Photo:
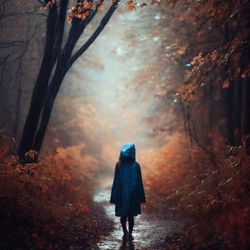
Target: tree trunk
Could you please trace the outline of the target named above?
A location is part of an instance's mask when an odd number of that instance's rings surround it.
[[[34,143],[32,147],[32,148],[38,152],[40,151],[45,134],[49,121],[50,115],[51,117],[52,110],[55,100],[57,94],[59,90],[66,72],[62,70],[60,70],[60,72],[53,77],[53,82],[55,87],[50,91],[44,107],[42,115],[41,120],[40,126],[35,137]]]
[[[118,2],[114,2],[102,19],[96,30],[83,46],[72,56],[72,52],[78,40],[85,28],[94,17],[98,11],[98,7],[94,10],[90,16],[83,21],[74,17],[67,41],[62,51],[61,49],[67,6],[69,0],[61,1],[59,16],[58,15],[56,6],[50,9],[47,24],[47,36],[45,50],[43,59],[38,78],[34,88],[30,108],[25,124],[19,148],[19,153],[20,161],[23,161],[25,153],[31,149],[35,150],[39,153],[45,134],[56,96],[59,90],[65,75],[74,62],[86,51],[99,35],[106,25],[115,11],[117,6]],[[55,73],[51,79],[51,74],[56,63]]]
[[[66,43],[59,59],[58,60],[54,75],[51,81],[46,98],[39,128],[35,136],[34,141],[32,148],[38,152],[39,152],[43,141],[48,124],[56,96],[59,90],[65,75],[67,71],[66,68],[67,63],[71,56],[73,50],[78,40],[84,29],[80,30],[79,24],[80,22],[77,18],[72,25],[67,42]]]
[[[30,106],[24,127],[23,132],[19,146],[19,150],[18,151],[21,162],[22,161],[26,152],[31,149],[35,133],[36,133],[37,126],[42,109],[45,97],[46,97],[48,87],[48,83],[52,70],[52,55],[55,39],[55,27],[57,16],[57,11],[56,6],[51,8],[50,8],[47,21],[47,32],[45,48],[44,54],[38,77],[34,87]]]
[[[65,75],[72,65],[89,47],[96,39],[107,24],[111,17],[114,13],[118,4],[113,3],[105,15],[102,19],[99,25],[95,31],[81,48],[71,57],[72,52],[80,36],[83,32],[87,24],[87,23],[80,29],[79,25],[73,25],[69,35],[69,37],[62,53],[61,57],[58,62],[56,68],[55,73],[53,77],[49,88],[48,93],[45,104],[42,114],[41,122],[34,141],[33,148],[38,152],[40,151],[46,131],[52,111],[55,99],[57,95]],[[96,13],[96,11],[92,17],[93,18]],[[74,21],[79,22],[79,19]]]
[[[249,78],[250,77],[246,76],[242,79],[241,78],[242,86],[241,105],[241,128],[242,136],[247,134],[250,132],[249,129],[249,111],[248,113],[249,108],[248,103],[249,105],[249,101],[248,101],[250,97],[249,94]],[[241,53],[241,71],[243,72],[247,69],[249,61],[249,49],[247,46]]]

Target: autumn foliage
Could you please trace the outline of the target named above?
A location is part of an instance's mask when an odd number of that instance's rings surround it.
[[[173,13],[170,12],[166,3],[160,6],[172,17],[168,23],[168,31],[170,35],[175,34],[165,43],[167,59],[162,60],[166,67],[171,64],[175,64],[178,69],[179,76],[175,102],[179,104],[178,111],[183,113],[184,129],[172,135],[165,146],[152,154],[145,162],[147,166],[146,188],[151,201],[147,208],[149,213],[153,209],[161,218],[164,214],[166,218],[174,218],[181,223],[185,221],[185,228],[180,231],[165,236],[165,246],[176,249],[248,249],[250,245],[250,225],[247,219],[250,215],[249,182],[250,178],[249,137],[250,132],[249,113],[250,88],[249,81],[249,7],[249,1],[208,1],[168,1],[174,6]],[[175,72],[169,82],[176,81],[177,77]],[[158,98],[167,98],[163,90]],[[168,132],[167,127],[162,130],[164,136],[164,129]]]
[[[173,231],[165,236],[165,246],[173,247],[174,245],[178,249],[198,249],[203,245],[210,249],[245,249],[249,246],[250,242],[249,232],[250,224],[247,219],[250,215],[249,183],[250,175],[250,159],[247,153],[247,149],[242,146],[233,148],[229,147],[224,149],[225,155],[217,166],[213,165],[206,154],[197,145],[190,149],[188,139],[185,134],[176,134],[171,139],[167,146],[156,152],[151,154],[145,160],[145,182],[147,196],[149,201],[146,207],[146,211],[151,214],[158,215],[160,219],[168,220],[170,218],[185,224],[183,230],[177,232]],[[175,237],[180,240],[173,242],[170,241],[175,241]]]
[[[18,248],[29,249],[34,246],[37,249],[63,249],[71,247],[78,247],[79,250],[89,245],[93,245],[98,238],[100,233],[104,233],[112,228],[112,224],[107,220],[103,223],[104,216],[103,209],[92,201],[93,194],[94,178],[96,168],[96,163],[93,158],[81,156],[81,150],[85,146],[73,147],[64,149],[60,148],[54,153],[50,154],[37,163],[23,165],[19,164],[11,140],[1,132],[0,158],[1,162],[0,169],[0,212],[1,216],[0,229],[1,249],[13,249]]]
[[[92,11],[94,10],[98,7],[100,9],[104,8],[103,7],[103,5],[102,1],[97,2],[99,3],[94,3],[90,1],[84,0],[86,1],[76,3],[74,6],[72,6],[70,14],[67,18],[67,22],[70,23],[71,23],[74,17],[78,18],[82,20],[83,20],[88,16],[89,16],[91,9]]]
[[[131,11],[157,4],[162,15],[154,17],[161,23],[155,31],[156,42],[161,42],[161,52],[158,51],[157,63],[147,63],[133,83],[133,87],[147,87],[150,94],[163,105],[154,111],[160,116],[155,118],[149,117],[147,121],[150,128],[150,136],[166,138],[166,143],[153,151],[144,152],[142,162],[147,202],[144,209],[147,214],[156,216],[165,222],[170,218],[175,220],[183,226],[178,232],[172,229],[163,236],[162,249],[235,249],[244,250],[250,248],[250,198],[250,111],[250,79],[249,20],[250,6],[248,0],[205,0],[201,1],[179,0],[140,2],[129,0],[124,2],[126,10]],[[34,246],[39,249],[57,249],[94,245],[100,232],[108,231],[113,227],[105,217],[103,209],[93,202],[94,177],[97,171],[98,165],[94,158],[84,155],[85,144],[57,149],[36,163],[22,165],[18,163],[14,140],[0,132],[0,203],[1,223],[0,248],[5,249],[18,246],[28,249]],[[72,30],[79,31],[94,11],[103,11],[103,1],[93,1],[86,0],[75,3],[67,13],[66,8],[62,9]],[[62,51],[60,45],[54,53],[59,53],[58,59],[51,60],[56,64],[50,67],[52,73],[54,67],[62,68],[77,57],[70,58],[73,48],[66,46]],[[61,1],[49,0],[44,5],[54,17],[53,8]],[[36,151],[32,150],[27,151],[25,146],[24,156],[37,161]],[[170,114],[176,113],[176,119],[167,123]],[[115,9],[121,1],[112,1]],[[65,45],[70,45],[72,37],[69,37]],[[53,52],[57,43],[50,45]],[[53,18],[49,24],[55,28]],[[53,84],[63,80],[55,78]],[[38,91],[35,100],[42,94]],[[68,68],[64,68],[63,75],[67,72]],[[159,29],[163,34],[158,37]],[[82,52],[87,48],[84,43]],[[154,70],[159,75],[155,77]]]

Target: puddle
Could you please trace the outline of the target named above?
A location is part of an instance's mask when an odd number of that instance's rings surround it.
[[[122,228],[120,222],[120,218],[115,216],[115,206],[109,203],[111,186],[103,188],[101,191],[97,191],[94,197],[94,201],[102,204],[105,210],[106,214],[110,219],[114,221],[115,226],[113,231],[107,236],[103,236],[98,244],[98,249],[107,249],[111,250],[118,249],[153,249],[152,246],[155,246],[155,243],[159,244],[163,243],[166,236],[170,231],[170,226],[168,223],[153,219],[150,219],[150,217],[143,214],[135,217],[135,222],[133,234],[134,238],[135,239],[131,242],[121,240],[123,235]],[[142,208],[142,214],[143,212],[143,206]]]

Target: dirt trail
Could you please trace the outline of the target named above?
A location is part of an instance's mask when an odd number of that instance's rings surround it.
[[[142,215],[136,216],[135,219],[135,224],[133,233],[134,241],[130,242],[122,240],[122,229],[119,221],[119,217],[115,217],[114,205],[109,203],[111,186],[110,185],[111,182],[105,182],[108,183],[97,190],[94,197],[94,201],[102,204],[105,210],[106,214],[110,219],[114,221],[115,226],[113,231],[107,236],[102,236],[101,240],[98,244],[99,249],[110,249],[108,250],[121,249],[166,249],[164,248],[166,236],[172,234],[171,228],[177,228],[181,226],[177,222],[173,221],[162,221],[149,217],[151,216],[143,214],[143,206],[142,209]]]

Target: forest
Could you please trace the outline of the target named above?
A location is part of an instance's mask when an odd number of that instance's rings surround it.
[[[246,0],[30,0],[24,1],[0,0],[0,249],[75,249],[210,250],[250,250],[250,151],[250,2]],[[146,202],[142,204],[142,214],[135,217],[134,240],[129,242],[123,240],[119,218],[115,216],[114,206],[109,201],[115,168],[121,146],[126,143],[134,143],[136,148],[136,161],[140,163],[146,198]]]

